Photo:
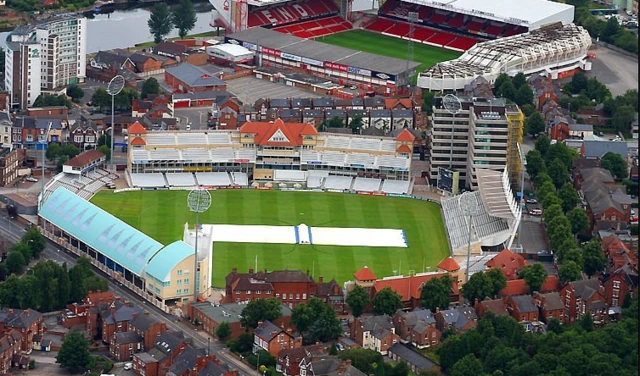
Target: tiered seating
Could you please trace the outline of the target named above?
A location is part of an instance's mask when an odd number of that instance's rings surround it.
[[[462,26],[464,24],[465,18],[463,14],[457,13],[446,22],[449,26],[458,28]]]
[[[342,190],[350,190],[353,181],[353,177],[331,175],[326,178],[325,183],[325,189]]]
[[[210,153],[208,149],[200,148],[195,148],[191,149],[182,149],[182,156],[185,161],[190,161],[195,163],[204,162],[211,162],[211,157]]]
[[[214,162],[229,162],[229,161],[234,159],[235,158],[235,154],[233,149],[229,148],[217,148],[215,149],[211,149],[210,153],[211,155],[211,161]]]
[[[325,164],[335,166],[344,166],[345,162],[345,154],[341,152],[327,151],[325,151],[322,155],[322,162]]]
[[[274,170],[274,181],[300,182],[305,182],[307,179],[305,171],[289,170]]]
[[[318,37],[344,31],[350,30],[352,26],[350,23],[339,16],[331,16],[333,17],[324,18],[316,20],[308,21],[292,25],[278,27],[273,30],[303,38],[309,38]]]
[[[468,30],[472,32],[478,32],[482,30],[485,26],[487,22],[483,20],[479,20],[474,18],[466,25],[467,30]]]
[[[323,187],[324,182],[326,178],[330,174],[326,171],[318,171],[310,170],[312,171],[307,171],[307,187],[310,188],[319,188]]]
[[[157,149],[153,150],[149,150],[149,160],[172,161],[177,161],[182,160],[180,155],[180,151],[176,149]]]
[[[149,160],[149,152],[146,150],[140,150],[133,149],[131,152],[132,160],[135,161],[144,161]]]
[[[389,34],[395,36],[402,37],[406,35],[410,30],[410,28],[409,24],[401,22],[398,22],[390,28],[385,31],[384,34]]]
[[[233,172],[232,171],[231,176],[235,185],[243,186],[247,186],[249,185],[248,180],[248,176],[246,173],[242,172]]]
[[[366,167],[373,166],[375,162],[375,157],[372,156],[368,154],[356,153],[352,153],[347,155],[347,163],[349,164],[353,164],[362,165]]]
[[[388,156],[383,155],[377,157],[376,164],[377,166],[393,168],[408,168],[409,164],[409,160],[405,158],[400,157]]]
[[[231,144],[231,137],[229,133],[227,132],[223,132],[225,133],[209,133],[207,134],[208,142],[209,144],[214,145],[222,145]]]
[[[429,17],[428,22],[439,25],[445,23],[445,21],[449,15],[449,13],[441,13],[440,11],[436,11]]]
[[[100,190],[105,184],[102,180],[98,179],[90,183],[85,186],[84,186],[83,190],[88,192],[92,195]]]
[[[255,162],[256,158],[256,153],[254,149],[237,149],[235,153],[235,158],[238,159],[248,160],[252,162]]]
[[[472,38],[464,37],[462,36],[458,36],[457,38],[448,44],[447,43],[447,47],[449,47],[465,51],[469,49],[475,45],[478,41]]]
[[[151,133],[147,134],[146,139],[146,144],[151,146],[156,145],[176,145],[176,134],[161,132],[163,133]]]
[[[396,148],[396,142],[392,140],[382,140],[380,144],[380,150],[386,152],[395,152]]]
[[[453,41],[456,37],[455,35],[443,32],[438,32],[427,40],[426,43],[431,44],[439,46],[444,46]]]
[[[170,186],[179,187],[186,187],[195,186],[196,184],[193,173],[166,173],[166,177],[167,181]]]
[[[308,19],[330,14],[334,14],[338,12],[337,6],[330,0],[308,0],[308,1],[296,3],[286,3],[271,7],[258,7],[251,10],[248,15],[248,27],[274,25],[282,25],[289,24]]]
[[[366,178],[356,177],[355,181],[353,185],[353,190],[359,191],[370,192],[376,192],[380,191],[380,186],[382,182],[381,179]]]
[[[207,145],[207,138],[201,134],[195,133],[178,133],[177,136],[177,141],[179,145]]]
[[[485,33],[490,35],[499,36],[504,28],[505,24],[499,24],[491,23],[482,31]]]
[[[527,32],[527,28],[519,26],[513,25],[509,25],[503,33],[503,36],[509,36],[521,34]]]
[[[332,136],[327,137],[327,138],[325,142],[325,146],[328,148],[343,149],[349,149],[350,145],[350,140],[352,140],[348,137]]]
[[[423,27],[416,27],[414,30],[413,36],[407,36],[410,38],[423,42],[425,41],[437,33],[436,31]]]
[[[353,138],[351,144],[351,149],[366,150],[379,151],[380,149],[380,140],[375,139],[357,138]]]
[[[455,249],[459,248],[465,245],[469,235],[468,226],[468,217],[465,217],[459,204],[458,197],[454,197],[442,201],[442,210],[444,214],[444,220],[452,248]],[[474,242],[478,240],[474,230],[471,233],[471,241]]]
[[[382,187],[382,191],[387,193],[398,194],[407,194],[410,186],[410,181],[394,180],[384,180]]]
[[[135,187],[145,188],[160,187],[164,187],[167,185],[165,181],[164,175],[160,173],[131,173],[130,176],[131,180],[131,184]]]
[[[365,27],[365,29],[376,32],[380,32],[380,33],[384,32],[388,29],[394,25],[394,22],[390,20],[382,18],[378,18],[372,23]]]
[[[302,149],[300,158],[302,163],[306,163],[312,161],[319,161],[322,159],[321,158],[318,152],[307,150],[303,150]]]
[[[229,175],[227,172],[198,172],[194,175],[196,175],[196,179],[199,185],[204,186],[230,186],[233,184]]]

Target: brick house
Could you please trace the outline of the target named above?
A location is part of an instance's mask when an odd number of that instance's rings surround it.
[[[265,299],[274,297],[283,303],[293,307],[300,303],[307,303],[317,293],[317,286],[312,277],[298,270],[283,270],[267,272],[261,271],[254,273],[253,269],[249,269],[249,273],[238,273],[235,267],[230,274],[226,276],[226,292],[224,303],[234,303],[259,299]]]
[[[205,366],[197,374],[197,376],[238,376],[238,371],[234,369],[230,369],[227,365],[223,365],[217,360],[207,362]]]
[[[613,271],[629,264],[633,266],[637,266],[637,263],[634,252],[632,252],[628,245],[623,242],[616,234],[612,234],[603,238],[601,242],[601,247],[607,259],[606,271]]]
[[[507,310],[511,316],[519,322],[526,321],[532,322],[533,321],[538,321],[539,315],[538,309],[532,296],[530,295],[520,295],[516,296],[510,296],[506,298]]]
[[[200,370],[204,369],[209,362],[215,362],[216,360],[213,355],[207,355],[207,349],[203,348],[197,348],[187,345],[176,357],[171,363],[168,370],[167,375],[184,376],[194,376],[198,375]]]
[[[500,291],[500,296],[504,297],[516,295],[523,295],[529,293],[529,289],[526,283],[523,279],[519,279],[515,280],[508,280],[505,288]],[[545,281],[542,285],[539,292],[543,293],[559,291],[560,289],[560,283],[556,275],[549,275]]]
[[[426,309],[416,309],[409,312],[405,312],[401,310],[397,311],[392,318],[396,331],[399,336],[402,343],[409,343],[419,348],[424,348],[439,345],[442,333],[436,327],[436,323],[435,318],[430,310]]]
[[[385,356],[389,348],[394,344],[400,341],[400,336],[395,333],[395,327],[390,316],[384,315],[359,317],[354,319],[352,326],[351,333],[352,338],[363,348],[373,350]]]
[[[492,299],[486,298],[481,301],[476,300],[474,307],[476,311],[477,316],[481,318],[488,312],[490,312],[496,316],[510,316],[509,312],[506,307],[505,299]]]
[[[316,297],[321,299],[332,308],[338,314],[344,314],[348,311],[345,303],[345,297],[342,289],[335,279],[332,279],[328,282],[324,282],[324,278],[320,276],[316,285]]]
[[[175,92],[180,92],[217,91],[227,90],[226,83],[203,69],[197,66],[187,63],[183,63],[174,67],[170,67],[165,70],[165,80],[167,84],[173,88]]]
[[[399,277],[387,278],[376,280],[372,290],[372,298],[378,292],[387,287],[399,294],[405,307],[410,308],[417,308],[420,304],[420,295],[422,286],[429,280],[433,278],[438,278],[448,273],[422,273],[404,277]],[[460,294],[457,280],[454,280],[450,294],[451,302],[456,304],[460,299]]]
[[[491,259],[484,264],[490,269],[499,268],[505,275],[510,280],[517,279],[518,272],[528,263],[521,254],[515,253],[507,249],[505,249],[496,255]]]
[[[316,360],[311,363],[311,373],[307,373],[308,376],[368,376],[350,364],[352,360],[341,360],[335,357],[328,357],[330,358]]]
[[[81,150],[85,150],[89,148],[93,149],[97,147],[98,138],[99,138],[96,126],[91,122],[82,122],[78,121],[69,129],[69,139],[68,141],[77,147]]]
[[[132,117],[139,117],[146,114],[148,117],[157,118],[170,118],[174,117],[174,108],[171,96],[150,94],[146,99],[133,99],[132,104]]]
[[[132,54],[128,57],[130,61],[132,61],[135,67],[135,73],[145,76],[162,73],[162,67],[163,63],[162,60],[156,59],[155,57],[137,52]]]
[[[119,362],[126,361],[132,359],[134,354],[138,352],[144,351],[143,340],[136,332],[128,331],[124,332],[117,332],[113,334],[109,343],[109,353],[112,358]]]
[[[77,325],[84,326],[86,336],[93,339],[97,338],[102,332],[99,323],[99,318],[100,306],[107,306],[120,299],[114,295],[112,291],[102,292],[99,291],[95,292],[90,292],[83,302],[69,304],[66,310],[61,312],[60,319],[62,324],[65,328],[70,329]]]
[[[438,309],[434,315],[436,322],[436,327],[441,333],[448,329],[453,330],[457,335],[471,329],[475,328],[478,318],[475,310],[471,307],[465,307],[461,306],[445,310],[440,310]]]
[[[263,322],[260,322],[257,328],[253,330],[254,337],[253,353],[257,353],[260,349],[269,352],[272,356],[276,357],[281,350],[299,348],[302,346],[302,339],[299,335],[295,334],[291,328],[280,327],[267,320]]]
[[[128,330],[134,332],[143,339],[144,350],[149,351],[153,346],[158,336],[167,330],[166,323],[158,321],[149,315],[147,311],[143,313],[137,313],[133,315],[133,319],[129,323]]]
[[[277,357],[276,370],[286,376],[294,376],[311,375],[312,373],[311,362],[321,357],[325,357],[327,354],[327,348],[321,344],[319,345],[311,345],[298,348],[281,350]]]
[[[164,41],[156,45],[153,49],[154,53],[161,56],[165,56],[178,61],[186,55],[189,48],[186,45],[178,43],[168,41]]]
[[[179,354],[182,352],[187,345],[184,335],[180,332],[170,332],[168,331],[161,334],[156,340],[152,349],[146,352],[138,353],[133,356],[133,369],[139,376],[161,376],[166,375],[171,365]]]
[[[603,283],[606,301],[609,307],[621,307],[628,293],[634,295],[638,286],[638,272],[637,268],[630,264],[628,264],[614,270],[610,273],[603,275]]]
[[[377,278],[373,271],[366,266],[363,267],[353,274],[355,284],[370,292],[373,288],[377,279]]]
[[[201,324],[203,330],[211,336],[215,336],[217,327],[223,322],[228,323],[231,331],[230,338],[235,338],[248,330],[242,326],[240,322],[241,314],[246,305],[237,303],[219,304],[212,304],[209,302],[199,302],[197,303],[192,303],[187,306],[187,315],[194,320],[197,319]],[[291,310],[288,305],[281,304],[281,315],[278,319],[274,320],[274,324],[281,326],[288,326],[291,318]]]
[[[158,376],[158,360],[147,352],[142,353],[137,353],[133,355],[133,362],[132,360],[133,371],[139,376]]]
[[[100,316],[102,327],[102,338],[103,342],[108,343],[115,333],[128,331],[129,322],[134,318],[135,314],[142,313],[142,309],[133,306],[129,303],[124,303],[120,301],[116,301],[105,307],[101,307]]]
[[[26,109],[26,115],[36,117],[44,117],[48,116],[53,115],[67,116],[69,111],[68,107],[64,106],[51,106],[47,107],[34,107]]]
[[[10,144],[5,148],[0,148],[0,187],[10,187],[17,183],[20,177],[18,175],[18,171],[23,167],[27,154],[26,150],[22,149],[11,149]]]
[[[24,339],[22,333],[16,329],[10,329],[3,334],[0,338],[0,374],[10,374],[10,370],[13,365],[12,363],[14,356],[22,353],[24,345]]]
[[[553,140],[562,141],[570,138],[570,127],[569,129],[570,124],[566,117],[562,116],[556,116],[548,121],[550,139]]]
[[[10,331],[13,329],[19,331],[22,336],[21,346],[21,350],[25,352],[29,351],[33,342],[33,337],[37,335],[42,335],[44,331],[43,318],[41,313],[31,309],[27,309],[25,310],[8,308],[0,310],[0,332],[5,332]]]
[[[389,348],[388,353],[389,358],[396,362],[406,362],[409,368],[413,374],[418,374],[424,371],[435,369],[437,369],[437,365],[427,358],[419,353],[408,348],[400,343],[397,343]]]
[[[565,313],[564,323],[572,323],[577,321],[585,314],[589,314],[593,317],[594,324],[599,325],[606,321],[607,309],[605,290],[598,279],[588,279],[568,283],[560,290],[560,296],[564,304],[567,309]]]
[[[307,109],[303,111],[303,115],[302,122],[305,123],[312,124],[315,128],[319,128],[324,120],[324,111],[321,109]]]
[[[533,296],[535,303],[539,310],[539,316],[541,321],[548,323],[551,318],[556,318],[562,322],[565,316],[566,312],[566,308],[563,303],[559,293],[555,292],[543,294],[534,291]]]

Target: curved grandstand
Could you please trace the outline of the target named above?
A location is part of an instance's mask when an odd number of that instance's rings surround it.
[[[515,200],[509,184],[509,178],[507,170],[503,172],[484,169],[478,169],[476,173],[478,177],[478,190],[470,193],[474,201],[477,211],[471,219],[471,253],[480,253],[487,250],[499,250],[503,247],[509,248],[513,240],[521,218],[521,209]],[[469,234],[469,218],[461,207],[460,195],[442,200],[442,206],[445,223],[453,255],[465,255],[467,251],[467,245]]]
[[[578,68],[590,71],[591,63],[587,61],[587,52],[592,43],[589,33],[583,27],[572,24],[563,25],[557,24],[529,32],[524,34],[476,44],[457,59],[441,63],[420,74],[418,78],[418,86],[432,91],[461,90],[478,76],[482,76],[490,81],[494,81],[500,73],[514,75],[519,72],[529,75],[535,73],[549,74],[553,79],[557,79],[560,73]]]

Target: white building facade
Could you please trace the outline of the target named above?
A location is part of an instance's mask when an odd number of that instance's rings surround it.
[[[5,86],[10,95],[10,104],[12,108],[25,108],[31,106],[39,95],[46,93],[52,93],[62,92],[69,85],[84,82],[86,75],[87,32],[87,22],[86,18],[73,15],[59,15],[37,24],[21,26],[9,34],[5,43],[5,65],[6,69],[5,80]]]

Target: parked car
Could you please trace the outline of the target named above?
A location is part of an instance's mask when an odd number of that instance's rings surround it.
[[[536,204],[538,201],[537,200],[533,198],[528,198],[530,199],[526,199],[526,203],[531,204]]]
[[[132,368],[132,364],[131,362],[127,362],[128,363],[125,363],[123,368],[125,369],[123,370],[131,370]]]
[[[30,176],[25,179],[25,180],[29,182],[38,182],[38,179],[31,176]]]
[[[533,216],[541,216],[542,214],[542,210],[540,209],[534,209],[529,211],[529,214]]]

